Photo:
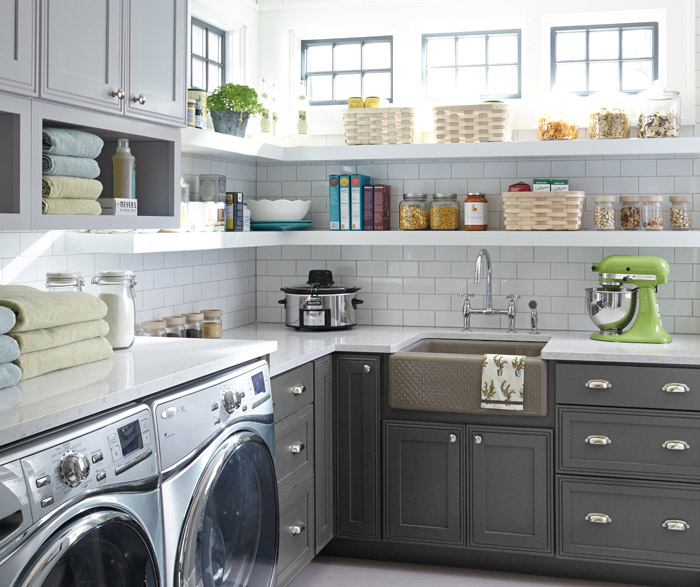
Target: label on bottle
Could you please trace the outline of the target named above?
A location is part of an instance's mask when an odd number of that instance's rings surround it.
[[[297,129],[299,134],[307,134],[308,128],[307,115],[307,111],[298,111],[298,116]]]
[[[269,109],[263,109],[261,116],[260,124],[260,128],[262,133],[268,133],[270,130],[270,114]]]
[[[464,222],[465,226],[482,226],[487,225],[487,203],[483,202],[465,202],[464,215]]]

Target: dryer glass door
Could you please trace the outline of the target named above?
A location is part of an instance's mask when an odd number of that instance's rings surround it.
[[[224,441],[207,466],[189,509],[180,541],[178,566],[180,570],[176,578],[177,587],[266,587],[274,584],[278,542],[278,506],[273,459],[267,446],[261,437],[251,432],[240,432]]]

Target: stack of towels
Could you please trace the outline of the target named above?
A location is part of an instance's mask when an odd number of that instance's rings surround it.
[[[103,319],[107,312],[107,306],[99,299],[87,293],[67,292],[44,292],[27,286],[9,285],[0,287],[0,331],[7,332],[6,337],[18,346],[6,342],[8,355],[2,354],[4,347],[0,346],[0,359],[7,356],[12,362],[8,368],[0,371],[0,388],[14,385],[17,381],[27,379],[60,369],[81,365],[112,357],[112,347],[105,337],[110,327]]]
[[[100,153],[104,145],[103,140],[97,135],[72,129],[44,128],[42,137],[43,145],[42,165],[43,169],[42,184],[42,213],[47,214],[63,215],[67,214],[101,215],[101,207],[97,200],[102,193],[103,185],[95,179],[100,175],[100,167],[95,159]]]

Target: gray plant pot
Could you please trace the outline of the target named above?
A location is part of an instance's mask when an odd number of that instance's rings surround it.
[[[216,132],[227,134],[240,137],[244,137],[249,117],[249,113],[240,113],[229,111],[211,111],[212,121]]]

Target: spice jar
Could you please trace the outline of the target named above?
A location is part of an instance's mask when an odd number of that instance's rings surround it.
[[[185,319],[185,338],[203,338],[202,324],[204,317],[202,313],[186,313],[182,315]]]
[[[166,324],[165,337],[182,338],[186,338],[185,333],[186,329],[185,327],[186,321],[184,316],[170,316],[162,318]]]
[[[621,204],[620,209],[620,225],[623,230],[636,230],[640,228],[641,211],[640,204],[640,196],[621,196],[620,199]]]
[[[46,291],[63,292],[83,292],[82,287],[86,284],[80,272],[51,272],[46,274],[46,278],[45,287]]]
[[[481,193],[469,193],[467,198],[464,201],[464,230],[486,230],[488,223],[488,204],[485,195]]]
[[[640,94],[640,111],[638,125],[637,136],[641,138],[657,138],[680,137],[681,120],[680,115],[681,111],[680,92],[666,89],[660,81],[656,80],[653,84],[652,88]]]
[[[615,225],[614,196],[595,196],[594,199],[595,206],[594,211],[594,228],[597,230],[615,230]]]
[[[641,220],[643,229],[648,230],[663,230],[663,212],[662,208],[663,204],[663,196],[646,196],[642,198]]]
[[[429,228],[429,207],[426,194],[405,194],[399,206],[399,226],[401,230],[423,230]]]
[[[109,331],[106,336],[113,349],[123,349],[128,348],[133,344],[135,335],[135,287],[136,283],[134,273],[127,270],[116,270],[114,271],[101,271],[98,276],[93,277],[91,283],[99,286],[100,290],[98,296],[107,305],[107,311],[105,319],[109,326]]]
[[[691,198],[687,195],[670,196],[670,225],[673,230],[687,230],[691,228],[691,217],[690,213],[691,205]]]
[[[589,139],[612,139],[629,138],[630,120],[628,101],[627,96],[621,92],[604,92],[590,96],[591,108],[589,119]]]
[[[141,323],[142,331],[141,335],[148,337],[166,337],[166,321],[145,321]]]
[[[208,310],[202,310],[203,318],[203,330],[204,338],[212,338],[217,339],[222,337],[222,321],[221,317],[222,313],[221,310],[213,309]]]
[[[430,206],[430,228],[434,230],[457,230],[459,227],[459,218],[460,212],[457,200],[457,194],[436,194]]]

